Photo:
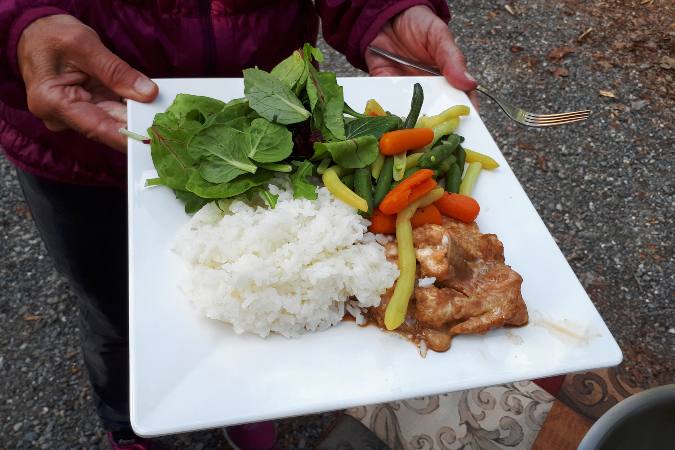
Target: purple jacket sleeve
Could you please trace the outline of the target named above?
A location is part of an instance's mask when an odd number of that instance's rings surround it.
[[[11,0],[0,2],[0,67],[14,76],[20,78],[18,69],[17,54],[17,46],[24,29],[37,19],[51,15],[60,14],[70,14],[75,15],[75,1],[67,0],[60,1],[56,0]]]
[[[450,18],[450,13],[445,0],[317,0],[316,3],[319,14],[322,20],[323,34],[326,41],[332,46],[346,56],[348,61],[356,67],[366,71],[364,55],[367,46],[375,37],[388,20],[397,14],[413,6],[420,5],[428,6],[442,19],[447,22]]]

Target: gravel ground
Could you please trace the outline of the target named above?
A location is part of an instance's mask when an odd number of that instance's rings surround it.
[[[658,0],[644,6],[637,1],[580,2],[521,1],[508,4],[517,8],[512,16],[499,1],[475,0],[469,5],[455,2],[453,24],[475,77],[505,97],[534,111],[557,111],[586,108],[593,109],[593,119],[581,125],[545,130],[526,129],[513,124],[488,101],[483,101],[481,114],[513,169],[625,353],[621,371],[628,381],[642,388],[675,382],[675,314],[671,300],[675,291],[673,263],[673,175],[675,135],[666,125],[673,122],[673,61],[675,33],[668,21],[674,7]],[[107,448],[93,410],[78,346],[74,304],[68,285],[53,269],[31,219],[10,165],[0,158],[1,217],[0,314],[0,449],[41,448],[46,449]],[[312,448],[335,417],[331,413],[281,421],[283,448]],[[209,449],[228,448],[218,432],[202,432],[161,439],[159,448]],[[326,67],[344,75],[362,75],[333,52],[328,52]],[[594,28],[580,43],[576,38],[588,28]]]

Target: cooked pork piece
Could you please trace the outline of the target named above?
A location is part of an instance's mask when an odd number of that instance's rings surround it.
[[[476,224],[468,224],[445,218],[442,225],[425,225],[414,230],[413,238],[418,264],[418,278],[435,277],[435,283],[431,286],[415,288],[414,295],[410,302],[406,322],[396,331],[416,341],[424,340],[429,348],[436,351],[448,350],[453,334],[484,333],[492,329],[506,325],[519,326],[526,324],[528,320],[527,309],[521,294],[522,277],[504,263],[503,246],[495,234],[481,234]],[[384,312],[393,292],[393,287],[383,295],[380,307],[370,309],[369,315],[377,325],[384,328]],[[388,260],[397,263],[396,241],[386,244],[385,252]]]
[[[528,317],[527,310],[520,292],[522,278],[514,271],[504,264],[486,264],[486,271],[471,279],[473,283],[463,285],[471,287],[461,292],[450,287],[439,288],[434,286],[415,289],[416,309],[415,317],[421,327],[437,328],[446,325],[450,325],[450,334],[484,333],[493,328],[509,325],[519,326],[527,323]]]

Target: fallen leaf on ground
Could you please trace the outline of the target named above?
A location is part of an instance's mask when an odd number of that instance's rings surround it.
[[[549,71],[555,76],[559,78],[561,77],[565,77],[569,76],[569,70],[563,67],[553,67],[555,68],[550,68]]]
[[[517,53],[525,49],[522,46],[514,45],[510,47],[510,51],[513,53]]]
[[[660,66],[665,69],[675,69],[675,58],[674,58],[667,56],[663,56],[660,61]]]
[[[617,98],[615,93],[613,91],[605,90],[599,90],[598,93],[601,96],[611,98]]]
[[[27,314],[23,316],[23,320],[28,321],[36,321],[41,319],[41,317],[36,315]]]
[[[570,54],[575,52],[574,48],[566,46],[561,46],[563,47],[558,47],[551,50],[547,55],[549,59],[555,61],[560,60]]]

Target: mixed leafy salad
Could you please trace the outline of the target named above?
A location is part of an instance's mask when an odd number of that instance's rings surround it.
[[[173,189],[177,197],[185,203],[186,213],[195,212],[209,201],[245,195],[250,198],[258,193],[272,208],[277,200],[265,187],[278,174],[289,174],[296,198],[316,199],[316,187],[309,180],[321,160],[332,161],[344,169],[358,169],[370,166],[378,157],[378,139],[382,133],[400,126],[402,120],[397,116],[370,117],[357,113],[345,105],[342,88],[337,82],[335,74],[318,70],[313,63],[323,61],[321,51],[307,44],[280,63],[270,72],[254,68],[244,70],[245,97],[226,102],[207,97],[184,94],[179,94],[165,112],[156,115],[152,125],[148,130],[153,162],[159,177],[148,181],[148,185],[164,185]],[[293,154],[294,148],[305,151],[305,157],[297,151]]]

